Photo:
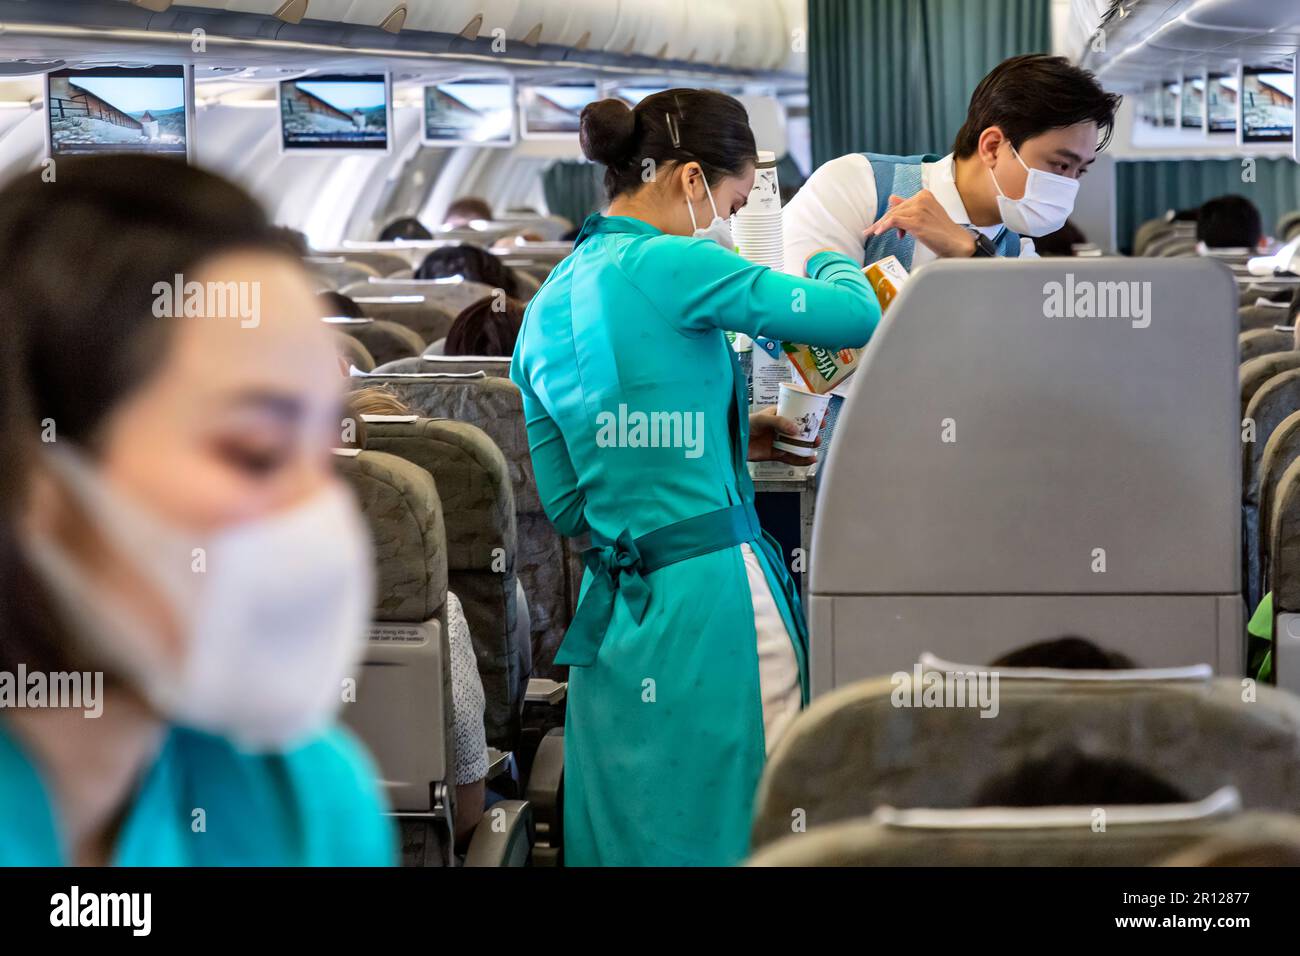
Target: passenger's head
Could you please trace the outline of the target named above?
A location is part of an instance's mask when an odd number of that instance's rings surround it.
[[[998,221],[998,192],[1012,200],[1024,198],[1029,170],[1034,169],[1070,179],[1079,179],[1110,140],[1120,96],[1104,91],[1091,73],[1058,56],[1027,54],[1005,60],[982,79],[971,96],[967,116],[954,141],[953,152],[959,163],[973,159],[991,172],[971,177],[962,187],[962,197],[975,224],[991,224],[982,220]]]
[[[308,257],[311,253],[310,247],[305,235],[301,231],[285,226],[275,226],[273,232],[281,241],[285,248],[293,255],[300,258]]]
[[[450,356],[511,356],[523,321],[524,307],[516,300],[502,296],[488,296],[467,307],[457,316],[446,336],[444,354]]]
[[[1225,195],[1209,200],[1200,207],[1196,228],[1197,240],[1212,249],[1242,248],[1247,249],[1256,249],[1264,238],[1261,215],[1257,207],[1246,198],[1236,195]]]
[[[349,411],[357,416],[369,415],[408,416],[414,413],[411,408],[387,387],[381,385],[361,388],[348,393],[346,400]]]
[[[432,234],[416,217],[402,217],[391,222],[383,228],[379,236],[379,242],[390,242],[400,240],[427,240],[433,238]]]
[[[459,276],[467,281],[478,282],[503,291],[505,295],[513,297],[518,295],[517,279],[512,271],[495,255],[482,247],[466,244],[436,248],[425,257],[415,273],[415,279],[426,280]]]
[[[473,221],[490,221],[493,217],[492,208],[486,201],[478,197],[462,197],[451,203],[444,216],[443,229],[460,229],[468,227]]]
[[[351,297],[338,291],[329,290],[319,293],[326,317],[365,318],[364,309]]]
[[[625,200],[651,212],[669,234],[690,236],[696,226],[707,227],[716,213],[726,220],[746,203],[754,181],[757,150],[745,107],[736,99],[715,90],[673,89],[650,95],[631,109],[622,99],[605,99],[586,105],[581,115],[580,143],[586,158],[605,166],[605,185],[610,201]]]
[[[341,389],[330,331],[311,282],[251,197],[222,178],[170,159],[124,156],[60,160],[57,179],[45,182],[38,171],[18,177],[0,191],[0,254],[7,266],[0,280],[0,410],[7,447],[0,473],[0,669],[90,659],[111,675],[178,673],[199,633],[213,637],[204,647],[216,669],[229,665],[219,655],[243,653],[255,638],[252,604],[276,614],[286,587],[313,588],[320,565],[281,569],[283,578],[261,589],[229,586],[242,572],[228,562],[246,560],[237,541],[263,540],[292,550],[302,540],[289,527],[268,535],[267,529],[323,501],[332,520],[347,501],[332,468],[330,449],[338,439]],[[365,540],[340,534],[337,554],[360,559],[347,567],[365,570]],[[267,702],[250,682],[248,712]],[[105,606],[102,616],[84,614],[86,603]],[[213,599],[229,605],[203,617]],[[229,632],[212,631],[224,613]],[[336,526],[331,520],[315,520],[320,531]],[[190,565],[202,557],[204,575]]]
[[[1002,655],[990,663],[990,667],[1098,670],[1113,670],[1132,669],[1136,667],[1133,661],[1121,653],[1104,649],[1089,640],[1075,636],[1064,636],[1030,644]]]
[[[1080,229],[1072,222],[1067,220],[1066,224],[1056,231],[1034,239],[1034,249],[1040,256],[1049,257],[1070,257],[1074,255],[1074,246],[1083,244],[1087,242],[1086,238]]]
[[[1045,757],[1027,760],[1008,772],[986,780],[974,798],[973,805],[982,807],[1105,806],[1162,804],[1186,802],[1188,798],[1181,790],[1142,768],[1121,759],[1089,756],[1072,747],[1060,747]]]

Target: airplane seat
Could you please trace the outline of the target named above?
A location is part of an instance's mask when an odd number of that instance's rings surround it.
[[[1164,258],[1197,256],[1195,234],[1191,236],[1176,234],[1153,242],[1146,252],[1148,256]]]
[[[1281,215],[1276,228],[1276,236],[1280,242],[1285,243],[1300,235],[1300,210],[1295,210]]]
[[[1239,294],[1239,306],[1244,307],[1254,305],[1261,299],[1277,303],[1290,303],[1295,285],[1281,285],[1257,281],[1246,284]]]
[[[377,561],[375,614],[356,698],[344,709],[344,719],[366,745],[379,767],[391,807],[401,826],[403,865],[454,865],[455,802],[453,693],[446,613],[448,566],[443,512],[434,477],[414,463],[381,451],[339,452],[337,468],[354,488],[373,535]],[[488,810],[496,826],[477,826],[469,850],[478,860],[495,860],[494,865],[521,865],[520,844],[526,845],[533,821],[527,801],[505,801]]]
[[[866,819],[848,821],[800,834],[788,835],[757,852],[746,864],[759,867],[858,866],[1133,866],[1170,865],[1166,862],[1206,846],[1279,844],[1300,849],[1300,821],[1288,814],[1232,811],[1230,787],[1212,801],[1154,806],[1053,808],[1049,814],[1032,809],[1002,808],[956,811],[882,811]],[[1097,830],[1098,810],[1105,812],[1106,830]]]
[[[565,539],[553,528],[542,507],[532,466],[519,389],[507,378],[475,372],[458,374],[389,374],[370,377],[365,383],[386,385],[421,416],[465,422],[477,426],[493,440],[505,456],[515,497],[517,536],[516,571],[527,594],[531,618],[533,673],[539,677],[564,680],[566,669],[554,666],[554,657],[576,607],[581,580],[574,570],[581,567],[581,552],[587,545],[584,539]]]
[[[1300,694],[1300,457],[1290,463],[1278,480],[1270,508],[1270,522],[1267,530],[1269,559],[1267,585],[1273,593],[1274,626],[1273,667],[1277,687]]]
[[[389,320],[377,319],[364,325],[358,325],[349,332],[364,345],[371,354],[376,367],[399,359],[420,355],[425,347],[425,343],[415,331],[399,323]]]
[[[1300,350],[1268,353],[1242,363],[1238,373],[1241,415],[1244,420],[1249,405],[1257,391],[1267,382],[1280,373],[1300,367]]]
[[[1255,327],[1240,333],[1238,338],[1239,348],[1239,363],[1243,363],[1262,355],[1294,350],[1295,345],[1293,333],[1276,330],[1270,327]]]
[[[363,266],[370,270],[380,277],[391,277],[402,270],[409,268],[409,263],[404,257],[391,253],[376,251],[365,251],[348,249],[337,254],[348,262]]]
[[[1246,809],[1294,813],[1300,810],[1300,698],[1271,687],[1251,684],[1248,695],[1240,678],[1207,678],[1208,665],[1167,671],[1061,671],[997,668],[1000,680],[993,686],[990,667],[918,664],[909,671],[854,683],[816,700],[796,719],[770,755],[756,794],[751,846],[759,849],[791,833],[793,822],[813,833],[817,828],[871,815],[878,807],[969,809],[986,783],[1068,746],[1092,757],[1126,760],[1177,787],[1192,800],[1202,799],[1224,786],[1236,786]],[[987,706],[964,706],[944,686],[962,687],[957,673],[985,678]],[[924,706],[926,687],[935,685],[955,706]]]
[[[366,449],[393,454],[426,469],[434,479],[441,499],[445,528],[449,587],[460,599],[471,634],[486,697],[485,725],[489,745],[504,751],[517,751],[521,712],[531,667],[531,643],[526,633],[521,642],[515,630],[519,614],[516,567],[516,519],[514,495],[504,455],[483,431],[471,424],[448,420],[379,421],[366,417]]]
[[[366,347],[359,339],[348,333],[335,332],[336,350],[342,359],[363,372],[371,372],[375,367],[375,360]]]
[[[426,343],[445,337],[457,315],[423,296],[377,296],[372,294],[354,299],[365,315],[377,321],[390,321],[409,329]]]
[[[423,357],[442,357],[445,353],[445,346],[446,340],[445,336],[430,343],[423,353]]]
[[[1009,649],[1061,635],[1104,635],[1107,646],[1151,668],[1209,661],[1218,673],[1241,673],[1245,646],[1241,592],[1241,428],[1236,406],[1237,333],[1229,321],[1236,286],[1226,268],[1198,260],[1030,259],[980,263],[945,259],[928,263],[907,281],[864,352],[821,468],[807,584],[812,694],[910,665],[924,649],[954,659],[992,660]],[[1132,300],[1128,316],[1065,317],[1065,299],[1085,304],[1084,290],[1114,297],[1145,287],[1145,309]]]
[[[1259,522],[1262,497],[1260,493],[1261,465],[1265,448],[1279,424],[1300,407],[1300,368],[1292,368],[1271,377],[1260,386],[1250,400],[1243,419],[1254,425],[1254,441],[1243,442],[1243,504],[1246,568],[1246,595],[1249,608],[1257,606],[1263,595],[1263,583],[1258,558],[1260,550],[1261,526]]]
[[[1285,324],[1288,320],[1288,310],[1285,304],[1270,306],[1257,305],[1252,300],[1251,304],[1240,307],[1238,311],[1240,329],[1244,332],[1250,330],[1266,330],[1273,331],[1275,326]]]
[[[1151,220],[1146,221],[1139,225],[1134,235],[1133,256],[1137,257],[1151,254],[1147,250],[1156,240],[1167,237],[1176,233],[1180,234],[1195,233],[1195,223],[1182,220],[1173,220],[1166,214]]]
[[[376,368],[377,373],[394,373],[461,374],[481,372],[485,375],[492,377],[509,378],[509,369],[511,360],[510,356],[449,356],[438,354],[432,354],[426,349],[423,355],[413,358],[407,358]]]
[[[528,272],[518,268],[512,268],[512,272],[515,276],[518,288],[518,300],[526,304],[536,293],[540,288],[541,282]]]
[[[1265,442],[1258,471],[1258,510],[1257,531],[1253,545],[1255,549],[1255,561],[1262,587],[1269,577],[1269,537],[1266,532],[1271,525],[1278,485],[1286,470],[1300,455],[1300,411],[1295,411],[1282,420],[1272,431]]]
[[[378,296],[396,297],[423,296],[426,302],[435,304],[455,317],[467,307],[494,295],[494,289],[490,286],[476,281],[412,280],[359,281],[340,289],[343,293],[356,298],[366,298]]]
[[[338,289],[367,283],[370,278],[378,278],[379,274],[375,269],[365,264],[349,261],[340,256],[308,257],[303,261],[309,270],[318,280],[325,282]]]

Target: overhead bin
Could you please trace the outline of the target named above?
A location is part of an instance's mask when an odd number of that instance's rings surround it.
[[[508,27],[521,5],[521,0],[440,0],[440,2],[416,2],[411,4],[408,14],[406,30],[491,38],[493,29]]]
[[[510,40],[533,44],[542,43],[576,47],[584,34],[591,4],[582,0],[522,0],[507,29],[507,35]]]

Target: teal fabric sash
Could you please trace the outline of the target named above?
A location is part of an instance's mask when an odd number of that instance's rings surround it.
[[[592,574],[592,580],[577,609],[556,657],[556,664],[586,666],[594,663],[618,598],[622,598],[638,625],[643,619],[651,597],[650,586],[644,575],[671,564],[761,538],[763,533],[752,503],[745,502],[734,506],[683,520],[635,538],[625,529],[613,540],[592,531],[593,546],[583,553],[583,561]]]

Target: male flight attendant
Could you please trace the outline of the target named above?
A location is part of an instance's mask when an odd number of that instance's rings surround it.
[[[983,79],[972,94],[966,119],[948,155],[891,156],[871,153],[851,154],[829,161],[816,170],[784,210],[786,271],[799,276],[809,255],[826,248],[849,255],[865,266],[891,253],[910,271],[936,258],[1035,256],[1032,238],[1056,231],[1071,213],[1080,178],[1109,139],[1120,97],[1104,91],[1092,75],[1060,57],[1032,54],[1006,59]]]

